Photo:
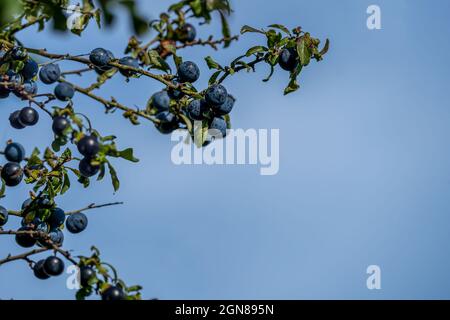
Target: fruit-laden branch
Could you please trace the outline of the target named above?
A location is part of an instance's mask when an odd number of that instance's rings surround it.
[[[69,211],[65,213],[67,216],[83,212],[89,210],[102,208],[112,206],[121,205],[125,203],[123,202],[112,202],[110,203],[100,204],[98,205],[94,203],[92,203],[85,207],[77,210]],[[22,217],[23,217],[23,212],[21,211],[8,210],[8,214],[13,216]],[[1,155],[4,152],[0,152]]]
[[[13,257],[10,253],[5,259],[0,260],[0,266],[4,264],[12,261],[21,260],[30,256],[47,251],[53,250],[59,253],[64,256],[67,260],[76,265],[78,264],[71,256],[71,254],[67,251],[62,249],[54,243],[50,239],[49,235],[44,232],[40,231],[35,231],[31,230],[27,231],[16,231],[10,230],[6,231],[0,230],[0,235],[29,235],[29,236],[41,239],[44,243],[45,247],[40,249],[36,249]]]
[[[158,81],[170,88],[176,89],[178,87],[169,80],[173,77],[170,75],[158,75],[147,71],[140,68],[137,68],[121,64],[113,61],[108,64],[110,65],[124,71],[128,71],[148,77]],[[45,49],[25,48],[28,52],[44,57],[54,60],[68,60],[78,62],[90,66],[91,62],[86,58],[82,57],[86,55],[82,55],[57,54],[50,53]],[[1,41],[5,42],[4,40],[0,40]]]
[[[45,105],[49,102],[55,99],[51,94],[39,95],[32,95],[27,93],[24,89],[24,85],[6,81],[1,81],[0,83],[0,87],[6,87],[11,89],[12,90],[16,90],[20,95],[20,96],[23,100],[27,100],[31,103],[34,104],[46,113],[51,117],[53,117],[52,116],[51,112],[46,109]],[[47,96],[48,98],[46,101],[42,102],[37,101],[35,98],[37,97],[41,97],[43,96]],[[8,76],[4,76],[1,78],[5,78]],[[10,79],[5,79],[8,80]]]
[[[104,105],[107,109],[116,108],[121,110],[149,120],[156,124],[160,123],[160,121],[142,111],[133,109],[122,104],[118,102],[114,99],[110,100],[107,100],[90,92],[89,89],[85,89],[78,86],[64,79],[61,79],[58,81],[70,84],[76,91],[89,97]]]

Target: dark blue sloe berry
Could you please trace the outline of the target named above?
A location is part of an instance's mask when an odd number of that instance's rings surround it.
[[[168,111],[165,111],[158,113],[156,116],[157,119],[161,121],[161,123],[173,123],[175,120],[176,119],[174,115]]]
[[[61,101],[68,101],[72,99],[75,93],[75,89],[74,88],[71,84],[65,83],[60,83],[55,87],[54,92],[54,93],[57,99]]]
[[[179,28],[178,35],[179,41],[185,43],[194,41],[196,38],[197,33],[195,28],[192,24],[186,23],[181,27]]]
[[[80,268],[80,282],[81,286],[85,287],[89,285],[90,280],[94,278],[96,275],[96,273],[92,267],[88,266],[84,266]]]
[[[23,171],[19,164],[14,162],[8,162],[8,163],[4,165],[1,171],[1,176],[7,186],[13,187],[19,185],[23,178]]]
[[[136,68],[136,69],[140,67],[139,65],[139,61],[133,57],[127,56],[128,57],[121,58],[119,61],[120,64],[131,67]],[[122,75],[126,77],[130,77],[134,75],[135,73],[135,72],[131,70],[127,70],[121,69],[119,70]]]
[[[297,67],[299,62],[298,57],[297,51],[293,48],[285,48],[287,49],[283,49],[279,57],[279,64],[281,68],[287,71],[293,71]]]
[[[170,134],[174,131],[178,129],[179,129],[179,123],[176,121],[172,122],[168,122],[168,123],[163,122],[158,124],[155,124],[156,129],[161,133],[164,134]]]
[[[26,233],[21,233],[23,234],[17,234],[15,237],[16,243],[20,246],[25,248],[29,248],[34,246],[36,243],[36,239],[32,236],[31,235]],[[22,232],[33,231],[31,227],[29,227],[25,226],[27,227],[22,227],[17,230],[20,232]]]
[[[109,62],[113,59],[114,59],[111,52],[106,50],[102,48],[98,48],[93,50],[90,54],[89,58],[92,64],[97,67],[103,67],[107,66]]]
[[[64,224],[66,216],[65,215],[65,211],[60,208],[55,208],[51,210],[51,213],[47,221],[50,226],[51,229],[55,229],[58,228]]]
[[[45,260],[44,259],[40,260],[33,266],[33,270],[35,277],[41,280],[45,280],[51,277],[44,271],[44,266]]]
[[[7,87],[3,86],[0,86],[0,99],[4,99],[9,97],[10,93],[10,91]]]
[[[25,150],[24,148],[21,144],[14,142],[7,145],[4,152],[5,156],[8,161],[13,162],[19,163],[24,160],[25,156]]]
[[[23,68],[21,71],[21,73],[24,79],[26,80],[30,80],[32,79],[38,74],[39,68],[38,64],[32,59],[28,59],[25,63]]]
[[[215,113],[216,114],[220,116],[226,115],[230,113],[232,110],[234,106],[235,100],[233,96],[229,95],[228,95],[225,101],[226,102],[221,105],[213,105],[212,107]]]
[[[114,68],[114,66],[108,65],[108,64],[101,67],[97,67],[97,66],[93,69],[95,70],[97,74],[102,75],[106,72]],[[109,57],[109,62],[110,62],[115,59],[115,58],[112,52],[108,50],[106,50],[106,52]]]
[[[24,90],[27,94],[32,95],[36,95],[38,92],[38,87],[36,82],[32,80],[26,80],[23,85],[24,86]]]
[[[168,91],[161,91],[154,94],[151,99],[151,105],[159,111],[165,111],[169,109],[170,102],[170,98],[167,92]]]
[[[185,61],[180,64],[178,68],[178,77],[179,81],[183,83],[186,82],[193,83],[199,79],[200,75],[200,70],[197,65],[193,62],[189,61]]]
[[[69,216],[66,221],[66,226],[68,231],[74,234],[77,234],[85,230],[88,224],[88,220],[86,215],[82,213],[76,213]]]
[[[48,234],[49,239],[52,243],[53,244],[57,246],[62,246],[62,245],[64,241],[64,236],[63,232],[59,229],[58,228],[54,228],[53,230],[52,228]],[[45,245],[45,240],[44,242],[44,247]]]
[[[33,223],[35,230],[38,231],[45,233],[48,233],[50,230],[50,226],[46,222],[42,222],[39,218],[35,218],[32,223]]]
[[[214,129],[219,131],[222,137],[226,137],[227,131],[227,126],[226,122],[223,118],[217,117],[215,117],[212,122],[210,126],[210,129]]]
[[[7,223],[9,214],[7,209],[1,206],[0,207],[0,226],[4,226]]]
[[[56,136],[57,135],[63,135],[65,130],[68,128],[70,124],[68,119],[66,117],[60,116],[58,116],[53,118],[52,129]]]
[[[204,118],[203,113],[208,110],[208,106],[205,100],[201,99],[202,100],[192,100],[189,104],[187,108],[187,112],[190,119],[195,120],[203,120]]]
[[[51,276],[58,276],[62,274],[64,270],[64,262],[59,258],[55,256],[51,256],[46,259],[45,258],[44,267],[43,265],[45,273]]]
[[[36,199],[37,206],[40,208],[44,208],[49,209],[53,207],[54,206],[54,202],[48,195],[44,195]]]
[[[39,119],[39,115],[37,111],[34,109],[30,107],[24,107],[20,112],[19,116],[19,120],[23,125],[28,126],[33,126],[37,123]]]
[[[54,64],[49,64],[42,66],[42,67],[39,73],[39,77],[42,82],[46,84],[52,84],[56,82],[60,77],[61,73],[59,66],[60,65]]]
[[[33,200],[30,198],[29,198],[23,202],[21,208],[23,210],[24,210],[29,206],[30,206]]]
[[[219,106],[225,103],[226,99],[227,99],[228,95],[227,91],[225,87],[219,84],[218,84],[210,86],[206,91],[205,98],[205,99],[209,105],[214,106]]]
[[[79,163],[79,169],[80,173],[83,177],[88,178],[94,176],[99,172],[100,168],[100,166],[98,165],[93,165],[91,162],[91,158],[83,158]]]
[[[116,286],[111,286],[105,290],[102,294],[102,296],[101,294],[102,300],[109,301],[114,301],[123,300],[125,299],[125,295],[123,291],[120,287]]]
[[[99,151],[100,147],[100,145],[96,136],[94,135],[85,135],[84,137],[80,139],[77,145],[78,150],[83,156],[91,158],[95,156]]]
[[[32,80],[25,80],[22,86],[23,86],[21,89],[14,91],[14,94],[18,97],[22,97],[23,94],[29,95],[33,95],[37,94],[38,90],[38,87],[36,82]]]
[[[25,125],[21,123],[19,118],[20,110],[18,110],[10,114],[9,119],[10,124],[13,128],[18,129],[22,129],[26,127]]]
[[[179,100],[185,96],[185,93],[181,90],[177,88],[178,89],[170,88],[168,90],[168,94],[170,98],[175,100]],[[173,80],[172,83],[177,86],[180,84],[175,80]]]

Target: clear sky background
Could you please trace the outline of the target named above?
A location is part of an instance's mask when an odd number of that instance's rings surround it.
[[[92,202],[126,201],[125,205],[89,212],[89,228],[77,237],[66,233],[65,248],[74,249],[74,254],[88,254],[90,245],[98,245],[105,260],[117,266],[121,277],[129,284],[143,284],[145,298],[179,299],[331,299],[450,298],[450,162],[449,53],[450,47],[449,2],[444,0],[424,1],[417,0],[375,1],[358,0],[328,1],[270,0],[233,1],[235,13],[230,21],[235,34],[244,23],[261,28],[273,23],[283,23],[291,28],[299,25],[320,39],[331,38],[331,50],[323,62],[311,64],[302,74],[300,91],[287,97],[281,95],[289,75],[278,69],[270,84],[261,82],[268,70],[261,66],[255,74],[240,74],[226,81],[226,86],[238,99],[232,115],[234,128],[280,128],[280,173],[275,176],[260,176],[257,166],[174,166],[170,160],[171,137],[159,135],[149,122],[133,128],[119,114],[106,116],[101,105],[78,95],[74,100],[80,111],[91,115],[95,127],[105,134],[117,134],[119,146],[135,148],[140,164],[115,161],[122,183],[122,189],[114,195],[110,182],[94,183],[87,191],[77,185],[60,200],[60,206],[68,210],[80,208]],[[32,47],[44,47],[55,52],[85,53],[98,46],[108,48],[120,57],[131,33],[127,20],[123,20],[112,29],[99,31],[93,24],[83,38],[46,32],[37,35],[33,29],[20,35],[20,39]],[[76,293],[66,289],[64,276],[43,282],[35,279],[25,263],[17,262],[0,267],[0,298],[37,298],[71,299]],[[0,101],[0,137],[3,144],[9,137],[24,144],[29,152],[34,145],[43,148],[52,141],[51,122],[43,113],[38,126],[20,131],[9,128],[7,117],[10,112],[25,105],[14,98]],[[127,83],[119,76],[101,91],[104,97],[113,96],[127,104],[143,106],[150,95],[162,87],[148,79],[134,79]],[[260,35],[248,34],[229,49],[218,53],[206,48],[183,51],[185,59],[199,62],[203,76],[199,87],[205,86],[210,74],[202,58],[210,54],[225,65],[253,45],[264,43]],[[380,5],[382,12],[382,30],[371,31],[366,28],[366,8],[372,4]],[[22,186],[10,190],[0,204],[14,210],[25,200],[28,188]],[[374,263],[382,269],[382,289],[371,291],[366,288],[366,268]],[[171,1],[140,1],[141,11],[155,18]],[[1,256],[22,251],[11,238],[3,237],[0,249]],[[199,29],[203,37],[221,32],[218,23]],[[83,84],[88,82],[75,76],[73,80]],[[53,89],[40,85],[41,92]],[[8,227],[17,227],[13,220]]]

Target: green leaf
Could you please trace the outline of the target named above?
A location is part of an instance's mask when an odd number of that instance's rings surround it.
[[[269,48],[272,48],[277,45],[281,42],[283,38],[281,33],[275,31],[275,30],[272,29],[267,32],[266,31],[267,40],[267,44]]]
[[[254,54],[262,52],[264,52],[268,51],[268,48],[264,46],[254,46],[247,51],[246,56],[249,57]]]
[[[139,159],[135,158],[133,155],[133,150],[132,148],[128,148],[126,149],[118,152],[118,156],[126,160],[133,162],[139,162]]]
[[[291,33],[288,28],[287,29],[284,25],[278,24],[273,24],[268,26],[269,28],[273,28],[281,30],[286,33],[286,34],[291,35]]]
[[[294,92],[300,88],[299,83],[298,85],[297,79],[292,79],[289,83],[287,87],[286,87],[284,91],[284,95],[286,95],[290,93]]]
[[[94,12],[94,17],[96,22],[99,29],[101,29],[102,25],[101,24],[101,11],[102,10],[98,9]]]
[[[191,0],[189,4],[195,16],[202,16],[203,10],[202,0],[193,0],[192,2]]]
[[[247,33],[248,32],[259,33],[264,34],[266,33],[260,30],[247,25],[244,25],[241,29],[240,33],[243,34]]]
[[[206,140],[207,140],[208,132],[208,122],[206,121],[201,122],[197,120],[194,124],[194,142],[198,148],[201,148]]]
[[[157,69],[164,71],[170,71],[171,69],[168,63],[163,59],[161,57],[157,51],[155,50],[149,50],[147,53],[151,67]]]
[[[328,40],[327,38],[324,46],[324,48],[320,51],[320,55],[324,55],[328,52],[330,44],[329,38]]]
[[[66,169],[63,175],[63,179],[64,178],[62,187],[60,193],[61,195],[65,193],[66,191],[70,189],[70,179],[68,175]]]
[[[224,43],[224,48],[226,48],[230,46],[231,42],[230,37],[231,39],[231,33],[229,25],[226,17],[224,13],[221,11],[220,13],[222,29],[222,33],[225,40],[226,39]]]
[[[221,73],[222,71],[220,70],[218,71],[217,71],[213,74],[209,80],[209,85],[211,85],[215,83],[218,77]]]
[[[300,73],[301,73],[302,67],[300,64],[292,73],[291,71],[290,80],[290,81],[288,85],[285,89],[284,94],[286,95],[290,93],[294,92],[300,88],[297,79]]]
[[[211,56],[207,56],[205,59],[205,60],[207,64],[209,69],[212,69],[223,70],[222,66],[214,60]]]
[[[101,181],[104,177],[106,172],[105,168],[105,164],[103,162],[100,166],[100,171],[98,176],[97,177],[97,181]]]
[[[232,127],[231,122],[231,118],[229,114],[228,114],[224,116],[224,119],[226,123],[227,127],[227,129],[231,129]]]
[[[180,113],[179,116],[183,121],[186,125],[188,132],[192,133],[193,126],[191,121],[187,116],[182,113]]]
[[[68,148],[66,148],[62,155],[59,157],[58,162],[59,165],[63,165],[62,164],[71,160],[72,156],[71,150]]]
[[[116,170],[114,168],[109,161],[107,163],[109,171],[111,177],[112,183],[114,190],[114,191],[118,191],[118,190],[120,187],[120,182],[118,178]]]
[[[301,38],[300,38],[297,44],[297,50],[300,60],[302,66],[306,66],[310,63],[311,55],[311,51],[309,47],[309,42],[307,37],[303,37]]]
[[[2,198],[6,195],[3,194],[5,194],[6,186],[5,182],[2,178],[1,180],[2,186],[1,185],[0,192],[0,198]]]
[[[134,285],[136,286],[132,286],[127,288],[127,292],[135,292],[139,291],[143,289],[143,287],[139,285]]]

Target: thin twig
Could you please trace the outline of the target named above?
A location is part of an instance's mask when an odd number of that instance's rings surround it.
[[[113,99],[111,100],[107,100],[103,98],[92,93],[87,89],[82,88],[62,78],[58,81],[71,84],[76,91],[85,95],[101,103],[108,109],[116,108],[121,110],[135,115],[146,119],[151,121],[154,123],[160,123],[160,121],[142,111],[133,109],[122,104],[118,102]]]
[[[5,259],[0,260],[0,266],[6,263],[18,260],[24,260],[28,261],[28,257],[44,252],[51,250],[52,249],[46,248],[41,248],[37,249],[34,249],[25,253],[14,256],[13,257],[10,253]]]
[[[190,42],[185,43],[177,46],[176,48],[179,49],[196,46],[209,46],[213,48],[214,50],[218,50],[218,49],[217,45],[221,44],[227,41],[237,41],[239,38],[238,34],[234,36],[230,37],[225,37],[221,39],[217,40],[213,40],[213,37],[211,36],[206,40],[202,40],[200,39]]]
[[[97,205],[94,203],[93,203],[89,205],[84,208],[72,211],[66,212],[66,215],[71,215],[85,211],[93,209],[96,209],[110,206],[121,205],[125,203],[121,202],[112,202],[114,203],[109,203],[98,205]]]
[[[69,75],[73,75],[71,74],[82,76],[82,73],[89,72],[89,71],[93,71],[93,69],[91,68],[85,68],[81,69],[75,70],[63,72],[61,74],[62,76]]]

